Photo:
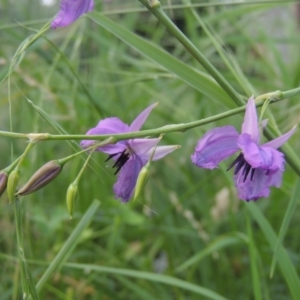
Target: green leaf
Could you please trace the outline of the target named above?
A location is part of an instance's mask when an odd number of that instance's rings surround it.
[[[80,239],[84,229],[88,226],[91,221],[93,216],[97,210],[100,204],[99,200],[94,200],[74,230],[60,250],[54,259],[53,259],[45,272],[38,282],[36,287],[39,292],[50,277],[68,258],[75,248]]]
[[[277,253],[278,263],[279,267],[286,282],[290,290],[292,296],[295,300],[299,299],[300,291],[300,282],[299,277],[296,271],[294,266],[284,248],[279,244],[278,255]],[[247,208],[260,227],[264,234],[271,248],[275,248],[277,244],[277,237],[273,229],[268,221],[262,213],[255,203],[246,203]]]
[[[278,259],[279,250],[291,220],[296,208],[296,205],[299,199],[300,191],[300,180],[298,176],[298,178],[292,196],[290,200],[283,219],[280,229],[279,234],[275,248],[271,266],[270,276],[273,277],[274,272],[276,264],[276,263]]]
[[[171,286],[181,288],[198,294],[207,297],[208,299],[219,300],[225,300],[228,299],[220,295],[215,292],[208,289],[192,283],[187,282],[183,280],[173,277],[165,275],[154,273],[125,269],[100,266],[87,264],[69,263],[65,263],[64,267],[80,269],[84,270],[85,269],[91,270],[102,273],[107,273],[115,275],[121,275],[141,279],[143,279],[159,283],[163,283]]]
[[[168,53],[164,50],[150,42],[140,37],[106,17],[96,12],[91,13],[93,14],[89,14],[90,19],[107,30],[138,51],[145,56],[149,58],[160,66],[163,67],[170,72],[176,75],[186,83],[202,93],[209,98],[219,102],[228,107],[233,107],[232,100],[224,91],[211,77],[204,73],[191,67]]]
[[[214,252],[226,247],[234,245],[242,242],[247,238],[240,234],[236,234],[233,236],[223,236],[218,238],[208,245],[206,248],[199,252],[194,255],[182,264],[178,266],[176,270],[177,272],[181,272],[188,268],[197,263],[205,257],[213,253]]]

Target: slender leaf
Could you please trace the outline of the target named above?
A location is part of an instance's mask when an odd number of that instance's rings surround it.
[[[299,199],[300,191],[300,178],[298,177],[292,196],[290,200],[283,219],[280,229],[279,234],[275,248],[271,266],[270,276],[273,277],[274,272],[277,260],[278,260],[278,255],[280,247],[281,246],[289,225],[293,215],[295,211],[296,206]]]
[[[124,269],[107,267],[94,265],[73,263],[65,263],[64,266],[69,268],[73,268],[85,270],[86,269],[91,270],[102,273],[107,273],[116,275],[120,275],[142,279],[143,279],[159,283],[163,283],[172,286],[184,289],[198,294],[204,296],[209,299],[218,300],[225,300],[228,299],[220,295],[215,292],[195,284],[173,277],[165,275],[154,273]]]
[[[233,103],[229,97],[215,81],[208,75],[189,66],[152,43],[140,37],[113,21],[97,12],[94,12],[89,15],[94,22],[109,31],[129,45],[137,50],[142,54],[149,58],[160,66],[163,67],[170,72],[176,75],[182,80],[211,99],[216,100],[229,107],[233,107]]]
[[[286,282],[288,286],[292,296],[295,300],[299,299],[300,291],[300,280],[294,266],[286,252],[286,251],[280,244],[277,255],[279,267]],[[277,242],[277,237],[273,229],[268,221],[259,209],[255,203],[246,203],[247,208],[260,227],[264,234],[271,248],[275,249]]]
[[[88,226],[91,221],[93,216],[97,210],[100,204],[99,200],[94,200],[74,230],[60,250],[56,256],[52,261],[43,275],[38,282],[36,287],[39,292],[50,277],[68,258],[75,248],[77,244],[84,229]]]

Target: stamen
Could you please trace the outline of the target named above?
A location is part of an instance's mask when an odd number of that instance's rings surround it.
[[[129,153],[126,153],[126,148],[123,152],[119,152],[114,154],[110,154],[108,158],[105,160],[107,161],[114,157],[114,156],[119,155],[119,156],[115,162],[113,166],[113,168],[117,168],[114,174],[115,175],[117,174],[124,165],[129,159]]]
[[[120,153],[113,153],[115,154],[110,154],[108,157],[105,161],[106,162],[110,160],[112,158],[118,154]]]
[[[245,182],[250,171],[252,169],[250,165],[248,164],[247,163],[243,170],[243,174],[241,174],[245,176],[244,177],[243,181]]]
[[[244,166],[245,162],[244,158],[242,157],[238,162],[234,172],[234,175],[237,175],[243,166]]]
[[[250,173],[250,179],[253,180],[255,169],[251,167],[251,166],[245,159],[243,155],[243,153],[240,153],[237,158],[233,161],[227,169],[227,171],[231,169],[231,168],[235,166],[234,175],[237,175],[240,171],[242,169],[243,182],[245,182],[249,174]],[[251,174],[250,172],[251,171]]]
[[[242,153],[240,153],[237,158],[233,161],[227,169],[226,171],[230,170],[233,166],[237,164],[243,156]]]

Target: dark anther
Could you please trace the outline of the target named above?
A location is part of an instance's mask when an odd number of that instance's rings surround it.
[[[113,153],[115,154],[110,154],[108,157],[105,161],[106,162],[110,160],[112,158],[118,154],[120,153]]]
[[[233,161],[227,169],[226,171],[229,171],[232,167],[238,163],[243,156],[241,152],[238,157]]]
[[[237,175],[240,171],[242,169],[243,182],[245,182],[249,174],[250,173],[250,179],[253,180],[255,169],[251,167],[251,166],[245,159],[242,153],[240,153],[237,158],[233,161],[227,169],[227,171],[231,169],[231,168],[235,166],[234,175]],[[251,171],[251,174],[250,172]]]
[[[115,162],[113,166],[113,168],[117,168],[114,174],[115,176],[129,159],[129,154],[128,152],[127,154],[125,149],[124,151],[120,153],[110,154],[106,160],[107,161],[114,157],[114,156],[119,155],[119,156]]]

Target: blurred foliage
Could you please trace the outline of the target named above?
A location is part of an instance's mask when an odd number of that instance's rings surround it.
[[[81,181],[73,219],[69,220],[65,202],[66,190],[79,172],[84,160],[79,158],[67,164],[59,177],[43,189],[21,199],[22,227],[25,254],[34,280],[36,283],[63,245],[94,199],[99,199],[101,204],[90,224],[78,238],[78,243],[67,260],[72,262],[165,274],[212,290],[228,299],[259,299],[254,289],[249,244],[256,248],[256,258],[262,299],[292,299],[281,271],[276,269],[273,278],[269,277],[273,251],[261,229],[251,216],[245,203],[238,200],[234,188],[231,172],[225,172],[228,160],[216,171],[198,169],[190,163],[190,156],[198,139],[208,128],[230,124],[240,128],[243,116],[239,115],[182,133],[166,134],[161,144],[179,144],[183,147],[152,165],[151,176],[142,196],[136,201],[123,204],[114,199],[112,187],[116,179],[104,154],[95,153]],[[12,129],[16,132],[58,132],[29,104],[28,99],[46,112],[68,133],[83,134],[103,117],[117,116],[128,124],[150,103],[160,102],[142,128],[149,129],[169,124],[188,122],[211,116],[227,109],[217,101],[212,101],[158,64],[147,58],[86,17],[81,18],[67,28],[50,30],[27,50],[8,81],[5,77],[15,52],[23,40],[40,29],[56,13],[59,3],[47,7],[37,0],[17,1],[2,0],[0,4],[0,80],[4,79],[1,84],[0,113],[0,130],[10,130],[9,97],[11,102]],[[238,5],[230,5],[225,1],[200,1],[205,5],[195,8],[197,13],[219,38],[223,49],[230,53],[257,93],[292,89],[300,85],[299,30],[295,3],[268,1],[253,4],[250,0]],[[58,269],[40,291],[40,299],[200,299],[199,295],[178,287],[140,278],[132,278],[118,274],[71,268],[66,266]],[[157,45],[189,66],[203,71],[201,67],[190,55],[138,1],[97,1],[95,10],[101,12],[123,27]],[[21,291],[13,208],[5,193],[1,198],[0,223],[2,230],[0,241],[0,255],[2,267],[0,275],[0,299],[20,299]],[[246,95],[189,9],[180,6],[184,1],[162,0],[166,12],[175,23],[245,99],[251,95]],[[255,204],[278,234],[297,177],[287,164],[282,188],[272,190],[270,199],[261,199]],[[61,158],[74,153],[74,149],[66,141],[47,141],[36,145],[27,157],[21,170],[21,184],[25,183],[34,171],[49,160]],[[283,133],[299,122],[299,95],[271,106],[276,124]],[[283,243],[292,262],[298,273],[300,268],[298,222],[300,211],[297,204]],[[0,137],[1,149],[0,170],[25,151],[27,141]],[[299,149],[299,131],[290,141],[294,149]],[[182,264],[200,253],[200,257],[185,269]],[[253,236],[250,240],[246,218],[250,219]]]

